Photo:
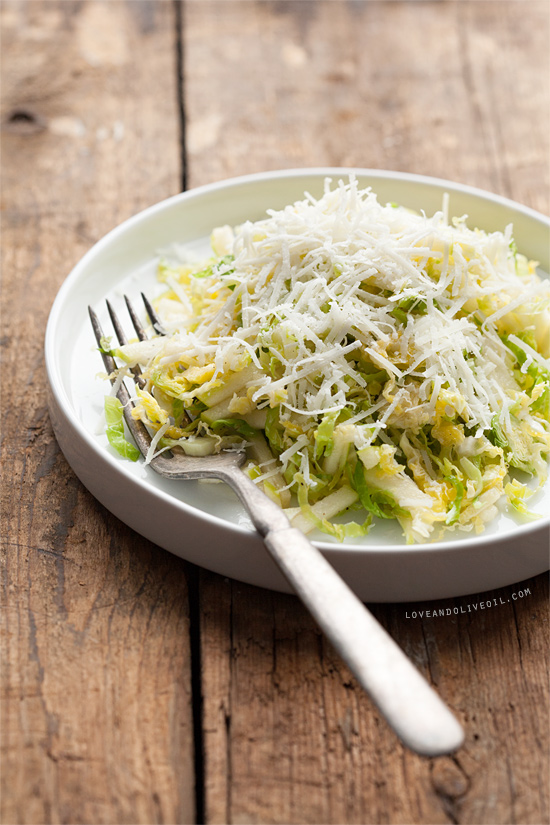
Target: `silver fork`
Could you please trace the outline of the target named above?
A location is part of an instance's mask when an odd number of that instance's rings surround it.
[[[224,452],[200,458],[164,453],[150,461],[151,468],[162,476],[175,480],[186,479],[217,478],[230,485],[243,503],[271,555],[303,602],[356,678],[405,745],[422,755],[435,756],[450,753],[462,744],[464,735],[461,727],[448,708],[398,646],[326,560],[301,531],[292,527],[283,511],[240,469],[245,461],[245,450]],[[118,392],[127,424],[142,455],[147,454],[152,439],[145,426],[131,417],[132,400],[123,382]],[[157,335],[165,334],[160,320],[146,297],[142,295],[149,318]],[[140,340],[145,340],[147,335],[129,299],[125,298],[133,325]],[[111,305],[106,303],[120,345],[127,343],[124,331]],[[103,335],[96,313],[88,308],[98,345]],[[117,367],[115,360],[100,347],[106,369],[110,375]],[[138,367],[133,370],[135,383],[143,382]]]

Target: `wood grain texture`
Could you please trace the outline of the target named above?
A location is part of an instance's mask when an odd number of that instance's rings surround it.
[[[546,822],[548,813],[547,766],[548,719],[547,704],[548,587],[545,577],[491,593],[423,605],[370,606],[375,614],[455,711],[467,730],[466,744],[455,757],[427,760],[403,750],[296,599],[236,583],[225,583],[213,574],[203,573],[201,584],[207,822],[459,823]],[[450,616],[422,619],[413,612],[428,608],[454,611]],[[525,597],[516,601],[511,596],[521,591]]]
[[[189,625],[185,565],[137,536],[103,509],[79,483],[61,454],[52,433],[47,412],[43,339],[48,310],[59,286],[77,260],[102,234],[139,209],[179,190],[180,160],[173,7],[166,3],[2,2],[3,91],[2,96],[3,223],[2,368],[2,543],[4,562],[2,605],[2,818],[4,823],[138,823],[194,821],[193,741],[190,688]]]
[[[342,2],[205,0],[185,5],[185,57],[188,172],[190,186],[238,174],[288,167],[327,165],[391,169],[443,177],[498,192],[547,213],[549,208],[548,134],[550,126],[549,98],[548,5],[537,0],[465,0],[461,2],[388,2],[381,0]]]
[[[187,0],[181,5],[159,0],[2,0],[2,221],[3,225],[2,420],[2,816],[3,823],[166,823],[195,821],[193,748],[197,748],[199,804],[208,823],[548,823],[548,585],[545,577],[497,592],[434,604],[374,606],[373,611],[458,714],[468,730],[466,746],[453,758],[425,760],[403,751],[295,598],[187,570],[186,565],[137,536],[96,503],[74,476],[56,445],[47,417],[42,341],[50,302],[71,267],[104,232],[142,208],[178,191],[183,176],[193,186],[228,176],[291,166],[350,165],[396,169],[446,177],[499,192],[544,212],[549,212],[549,9],[544,0],[348,1]],[[188,605],[187,580],[199,586],[200,621]],[[190,634],[195,643],[200,632],[201,672],[190,670]],[[437,619],[412,616],[413,611],[434,607],[459,611]],[[191,701],[202,714],[202,732],[194,744]],[[202,707],[190,688],[202,680]]]
[[[403,750],[294,598],[231,582],[205,572],[201,576],[201,624],[206,822],[216,823],[442,823],[539,823],[548,821],[547,697],[548,587],[545,576],[528,583],[525,599],[511,598],[522,586],[438,604],[374,606],[374,612],[464,721],[468,741],[456,757],[426,761]],[[549,209],[549,134],[548,5],[540,2],[285,2],[204,2],[184,5],[185,105],[189,183],[195,185],[233,175],[285,167],[341,165],[395,169],[444,177],[495,191],[547,213]],[[415,609],[457,609],[459,614],[436,619],[406,618]],[[496,598],[498,607],[480,609],[488,598]]]

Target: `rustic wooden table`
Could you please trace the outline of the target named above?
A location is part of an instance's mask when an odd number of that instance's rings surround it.
[[[2,604],[2,802],[4,823],[535,823],[548,822],[547,706],[548,590],[545,576],[489,595],[505,597],[506,605],[444,619],[406,619],[411,605],[375,605],[374,612],[456,712],[467,730],[466,744],[455,757],[428,760],[404,751],[294,597],[263,591],[190,566],[133,533],[95,501],[70,470],[53,437],[46,405],[43,338],[48,311],[62,281],[84,252],[108,230],[144,207],[189,187],[253,171],[299,166],[345,165],[403,170],[449,178],[501,193],[548,214],[549,208],[549,4],[543,0],[371,2],[93,0],[2,0],[2,135],[3,183],[2,539],[5,558]],[[456,599],[442,606],[463,606],[486,596]]]

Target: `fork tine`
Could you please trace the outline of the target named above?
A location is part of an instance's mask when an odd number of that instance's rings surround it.
[[[88,309],[90,318],[95,336],[104,365],[109,375],[117,368],[116,363],[110,354],[106,353],[103,349],[101,342],[105,337],[95,311],[89,306]]]
[[[118,340],[121,346],[122,346],[128,343],[124,330],[109,300],[106,300],[106,303],[111,320]]]
[[[131,414],[131,410],[133,406],[130,396],[124,382],[122,382],[117,392],[117,396],[121,403],[123,408],[123,414],[129,429],[140,451],[144,457],[147,455],[151,442],[151,438],[147,430],[141,421],[133,419]],[[117,365],[113,357],[104,351],[101,342],[104,336],[99,320],[94,310],[90,307],[88,307],[90,317],[94,333],[103,361],[105,367],[110,377],[111,384],[115,385],[116,379],[110,376],[117,369]]]
[[[128,343],[124,330],[109,300],[106,300],[108,311],[120,345],[122,346]],[[134,377],[135,383],[142,389],[146,387],[146,382],[142,376],[140,367],[136,365],[130,369]]]
[[[127,295],[123,295],[134,327],[140,341],[147,340],[147,335],[136,312],[134,307]]]
[[[140,340],[147,340],[147,335],[143,327],[135,309],[129,298],[125,295],[125,299],[130,316],[136,332]],[[157,314],[149,301],[143,293],[141,293],[145,306],[155,331],[158,335],[165,336],[166,332]],[[191,423],[191,416],[186,410],[182,414],[182,423]]]
[[[158,336],[164,336],[167,334],[158,315],[147,298],[144,293],[141,293],[141,296],[150,319],[154,329]]]

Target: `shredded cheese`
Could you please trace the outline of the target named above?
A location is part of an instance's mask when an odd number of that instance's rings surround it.
[[[487,233],[467,227],[465,217],[450,219],[448,195],[441,210],[431,217],[380,203],[370,189],[360,190],[354,177],[332,188],[329,180],[320,199],[311,196],[234,230],[224,227],[213,232],[214,243],[227,257],[214,259],[209,269],[189,273],[178,283],[176,268],[164,278],[184,310],[167,314],[166,325],[172,337],[121,348],[126,364],[145,363],[144,377],[165,405],[172,397],[192,408],[197,403],[226,410],[225,418],[238,410],[266,417],[276,407],[280,431],[276,465],[255,473],[258,484],[276,478],[280,490],[293,489],[293,473],[312,491],[332,496],[332,468],[337,466],[341,485],[348,449],[400,451],[410,470],[400,507],[410,507],[413,499],[425,509],[399,518],[411,538],[426,538],[438,520],[468,530],[493,512],[494,488],[502,491],[503,470],[495,475],[495,461],[504,466],[505,451],[517,445],[514,467],[535,469],[542,478],[542,457],[550,442],[540,414],[529,418],[529,405],[542,397],[542,385],[530,396],[536,367],[543,379],[550,367],[540,345],[550,328],[550,290],[533,265],[515,253],[510,225],[502,232]],[[466,480],[452,449],[484,442],[485,485]],[[345,445],[334,440],[322,463],[314,445],[320,423],[339,416],[355,433]],[[389,495],[404,486],[402,466],[387,463],[370,478],[393,480],[385,486]],[[200,385],[186,379],[187,367],[212,367],[211,377]],[[427,438],[441,438],[442,453],[431,453]],[[153,439],[149,460],[168,425],[162,425]],[[245,368],[254,371],[244,382],[234,377]],[[474,507],[475,490],[483,490],[482,506]],[[216,435],[220,445],[234,444]],[[494,431],[496,420],[505,434]],[[350,468],[358,462],[353,451]]]

